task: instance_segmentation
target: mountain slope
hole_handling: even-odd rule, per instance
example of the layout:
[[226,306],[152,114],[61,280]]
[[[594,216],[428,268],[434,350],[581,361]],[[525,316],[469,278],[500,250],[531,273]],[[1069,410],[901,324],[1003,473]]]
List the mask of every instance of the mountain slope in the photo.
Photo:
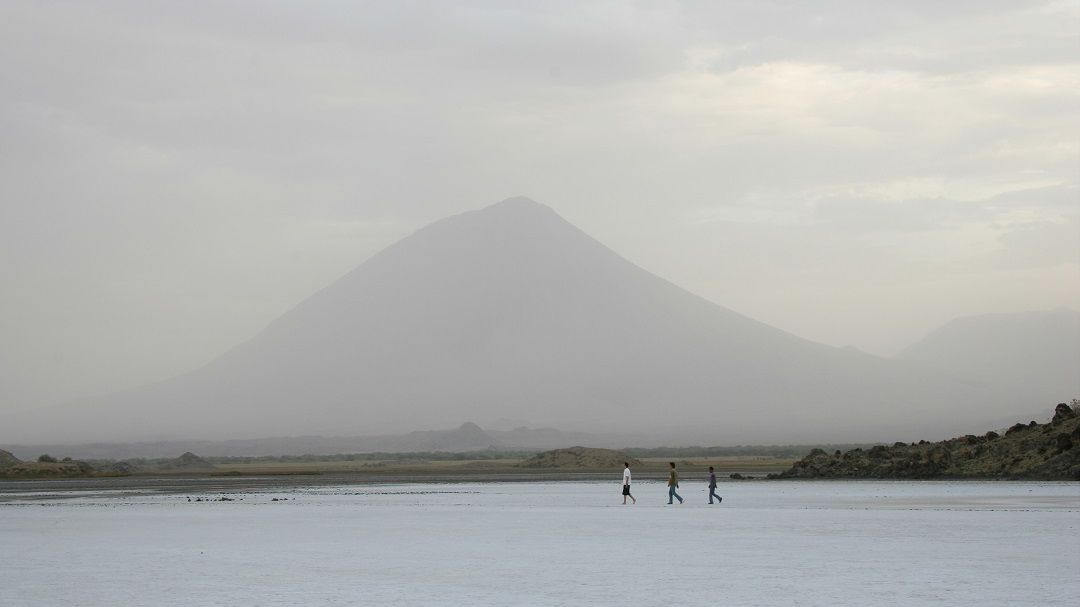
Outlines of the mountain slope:
[[229,438],[313,434],[368,434],[454,426],[467,419],[519,418],[566,429],[608,432],[692,432],[699,441],[865,440],[867,431],[922,431],[969,423],[972,415],[996,419],[1010,412],[991,392],[903,363],[810,342],[700,298],[628,262],[538,203],[519,198],[435,222],[383,251],[279,318],[254,338],[205,367],[175,379],[91,403],[59,416],[69,427],[38,423],[22,441],[156,438]]
[[1047,311],[983,315],[958,318],[935,330],[924,339],[908,347],[898,355],[899,359],[939,369],[959,377],[969,378],[1008,392],[1046,401],[1062,401],[1080,396],[1080,313],[1066,308]]

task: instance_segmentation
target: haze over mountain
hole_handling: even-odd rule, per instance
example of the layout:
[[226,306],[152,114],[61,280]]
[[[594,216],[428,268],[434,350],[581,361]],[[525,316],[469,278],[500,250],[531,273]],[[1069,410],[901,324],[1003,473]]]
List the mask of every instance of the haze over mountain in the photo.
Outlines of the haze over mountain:
[[[442,219],[389,247],[271,323],[263,332],[203,368],[161,383],[51,411],[6,426],[1,440],[24,442],[327,435],[360,435],[455,427],[465,420],[521,419],[566,430],[614,433],[668,433],[710,443],[861,440],[957,430],[1015,416],[1018,404],[992,390],[914,365],[808,341],[703,299],[637,267],[562,219],[552,209],[524,198],[512,198],[487,208]],[[1044,410],[1047,403],[1033,402],[1029,409]]]
[[903,350],[897,357],[961,377],[973,379],[1015,395],[1045,402],[1064,402],[1080,396],[1080,313],[1066,307],[1053,310],[1021,313],[990,314],[958,318],[935,330],[925,338]]

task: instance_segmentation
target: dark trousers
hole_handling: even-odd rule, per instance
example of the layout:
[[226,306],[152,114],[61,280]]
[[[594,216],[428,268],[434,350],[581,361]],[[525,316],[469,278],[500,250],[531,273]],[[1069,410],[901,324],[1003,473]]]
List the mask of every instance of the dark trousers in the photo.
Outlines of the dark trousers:
[[716,486],[710,487],[709,502],[712,505],[713,501],[714,496],[718,501],[722,501],[722,497],[716,494]]

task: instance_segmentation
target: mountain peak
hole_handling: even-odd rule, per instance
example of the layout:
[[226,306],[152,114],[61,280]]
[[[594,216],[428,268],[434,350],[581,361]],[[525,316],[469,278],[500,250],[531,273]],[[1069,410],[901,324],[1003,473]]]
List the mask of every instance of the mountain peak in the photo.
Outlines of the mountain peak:
[[548,207],[528,197],[519,195],[507,198],[501,201],[488,206],[485,210],[503,207],[530,208],[548,208]]
[[[471,250],[483,241],[493,246],[506,247],[515,242],[544,240],[549,242],[553,234],[566,234],[578,231],[550,207],[523,196],[508,198],[488,206],[454,215],[435,222],[417,232],[428,238],[428,243],[437,242],[440,250]],[[461,241],[465,241],[465,248],[461,249]],[[431,240],[433,234],[440,235]]]
[[523,196],[515,196],[503,200],[476,211],[478,214],[487,215],[499,214],[506,215],[512,214],[521,216],[528,215],[550,215],[555,214],[554,210],[543,204]]

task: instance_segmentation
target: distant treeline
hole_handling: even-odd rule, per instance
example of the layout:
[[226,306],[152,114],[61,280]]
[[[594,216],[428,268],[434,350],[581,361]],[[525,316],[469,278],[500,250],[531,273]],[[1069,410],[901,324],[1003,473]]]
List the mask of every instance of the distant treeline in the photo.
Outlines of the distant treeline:
[[444,461],[487,460],[528,457],[532,453],[521,451],[505,451],[484,450],[480,451],[456,452],[406,452],[392,453],[384,452],[320,455],[280,456],[240,457],[210,457],[205,459],[213,463],[275,463],[308,462],[381,461]]
[[637,458],[649,458],[670,457],[674,458],[701,457],[760,456],[767,457],[787,457],[800,458],[816,448],[831,452],[838,450],[845,451],[857,448],[869,448],[874,444],[824,444],[822,445],[752,445],[700,447],[701,446],[681,447],[630,448],[621,450],[627,454]]
[[[214,464],[244,464],[393,461],[398,462],[457,461],[509,459],[525,459],[536,454],[538,450],[508,450],[487,449],[478,451],[451,452],[443,451],[350,453],[325,455],[231,456],[203,457],[205,461]],[[800,458],[816,448],[831,452],[838,450],[845,451],[857,448],[870,448],[874,444],[826,444],[822,445],[750,445],[742,446],[625,448],[620,451],[637,458],[669,458],[753,456],[763,457]],[[141,468],[155,468],[172,462],[175,458],[129,458],[124,461]],[[115,463],[116,459],[91,459],[87,461],[96,466],[106,466]]]
[[[385,452],[315,455],[311,454],[272,456],[229,456],[203,457],[205,461],[215,464],[296,463],[370,461],[443,461],[488,460],[510,458],[518,459],[531,456],[534,452],[520,451],[504,451],[484,450],[465,452],[415,452],[389,453]],[[171,461],[171,458],[133,458],[126,461],[138,466],[153,467]]]

